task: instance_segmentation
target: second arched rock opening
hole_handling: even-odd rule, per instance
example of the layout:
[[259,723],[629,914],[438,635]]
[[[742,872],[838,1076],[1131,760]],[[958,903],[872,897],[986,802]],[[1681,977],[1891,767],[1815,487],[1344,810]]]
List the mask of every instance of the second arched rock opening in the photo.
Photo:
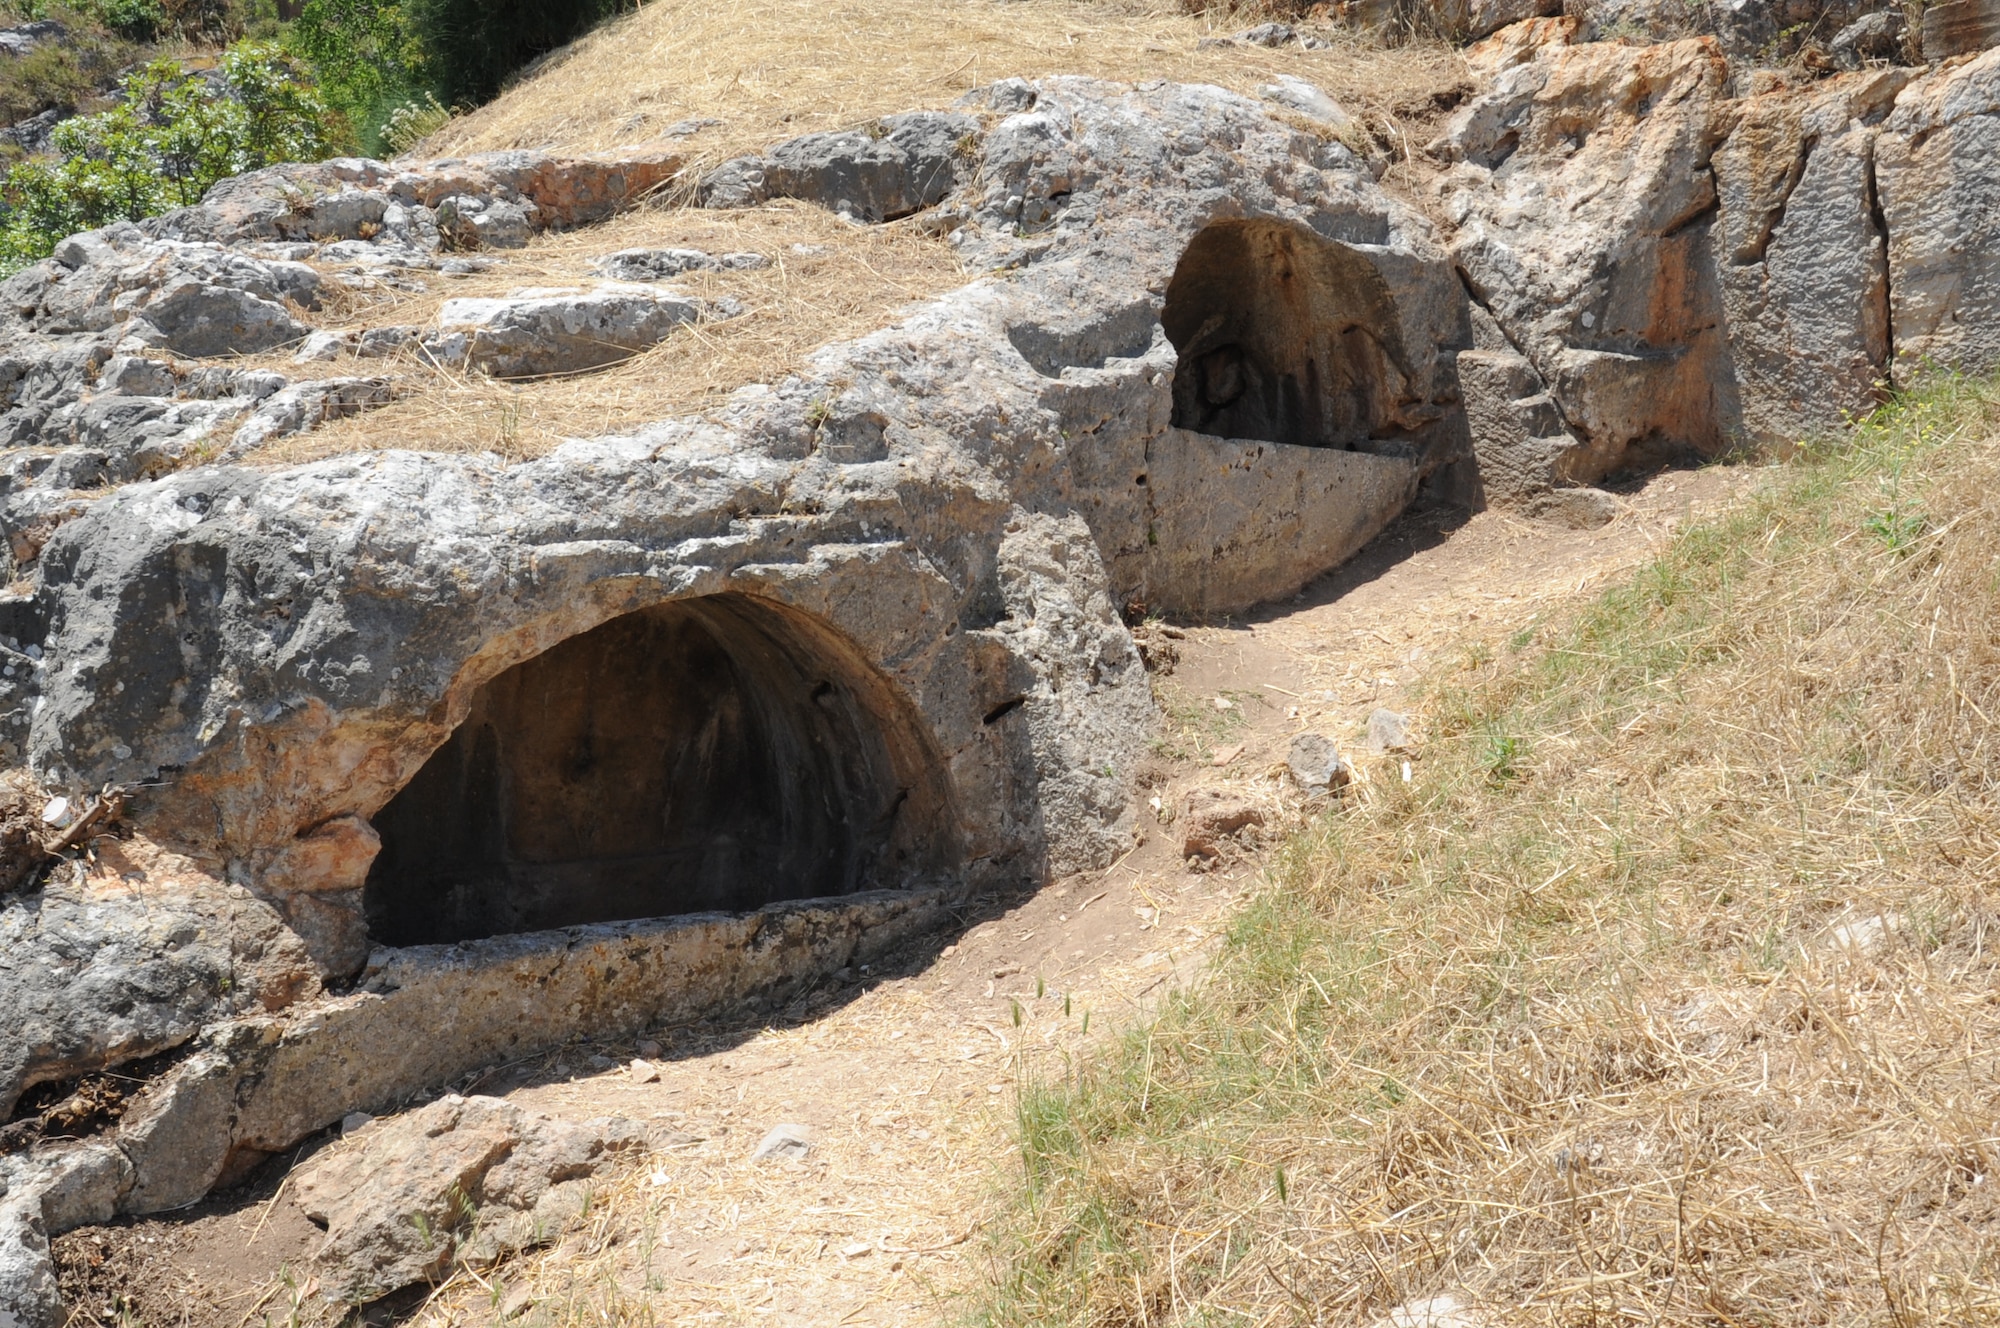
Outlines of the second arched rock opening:
[[1193,237],[1168,287],[1161,321],[1179,356],[1173,386],[1173,425],[1193,432],[1229,438],[1351,450],[1379,450],[1370,444],[1406,435],[1405,409],[1414,403],[1401,353],[1394,301],[1376,268],[1354,250],[1290,225],[1250,220],[1213,223]]

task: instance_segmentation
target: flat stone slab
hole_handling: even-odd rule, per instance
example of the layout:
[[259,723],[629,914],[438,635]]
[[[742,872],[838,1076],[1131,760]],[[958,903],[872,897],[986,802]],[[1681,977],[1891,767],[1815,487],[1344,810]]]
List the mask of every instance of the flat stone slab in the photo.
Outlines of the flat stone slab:
[[455,360],[500,378],[533,377],[586,371],[615,363],[656,345],[677,328],[698,321],[710,312],[701,300],[644,286],[616,283],[591,290],[525,290],[507,298],[464,298],[447,301],[440,310],[434,348],[441,360]]

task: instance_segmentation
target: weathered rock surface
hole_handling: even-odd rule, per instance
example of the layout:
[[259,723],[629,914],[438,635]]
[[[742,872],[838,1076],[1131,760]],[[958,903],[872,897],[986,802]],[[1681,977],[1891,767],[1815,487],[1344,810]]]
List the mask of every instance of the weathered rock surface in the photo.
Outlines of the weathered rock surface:
[[[47,1228],[40,1211],[39,1197],[0,1190],[0,1328],[43,1328],[63,1322],[63,1305],[54,1265],[50,1255]],[[0,1185],[6,1184],[4,1172],[0,1171]]]
[[662,280],[690,272],[763,269],[771,264],[767,255],[751,252],[734,252],[712,255],[700,250],[683,248],[651,249],[633,248],[616,252],[595,261],[592,266],[602,275],[614,281],[629,282]]
[[888,117],[863,130],[808,135],[778,144],[762,156],[735,159],[711,171],[701,182],[701,202],[710,207],[743,207],[779,197],[806,198],[860,221],[878,222],[904,216],[942,201],[958,183],[960,169],[973,166],[981,124],[974,117],[952,113],[919,112]]
[[1266,819],[1262,810],[1240,794],[1216,788],[1198,788],[1189,793],[1181,813],[1182,853],[1185,858],[1218,862],[1239,846],[1238,838],[1264,824]]
[[[1121,595],[1219,608],[1286,591],[1359,546],[1461,442],[1445,346],[1465,335],[1450,276],[1416,218],[1388,203],[1349,152],[1271,123],[1253,103],[1191,88],[1115,94],[1068,83],[995,130],[959,243],[998,257],[1029,246],[1015,231],[1022,200],[1057,209],[1032,243],[1044,255],[1016,281],[978,283],[891,331],[825,354],[809,380],[743,396],[721,424],[672,424],[641,438],[574,445],[547,460],[509,469],[484,460],[384,453],[273,474],[195,471],[113,497],[42,554],[55,638],[66,642],[37,751],[72,779],[133,779],[162,762],[189,768],[150,813],[201,830],[202,847],[232,860],[344,815],[369,816],[451,727],[437,705],[550,643],[656,598],[751,587],[808,605],[902,675],[962,786],[973,858],[1089,862],[1116,842],[1131,744],[1147,706],[1139,661],[1114,611]],[[1185,239],[1214,216],[1237,217],[1248,202],[1328,232],[1377,275],[1402,421],[1375,453],[1211,438],[1170,428],[1172,350],[1139,292],[1165,290]],[[1161,128],[1177,121],[1246,140],[1244,166],[1161,204],[1144,186],[1177,151],[1211,160],[1204,135],[1178,145]],[[206,617],[198,667],[151,649],[160,613]],[[1218,462],[1242,468],[1240,508],[1218,509],[1211,477]],[[234,715],[264,715],[272,741],[217,743]],[[155,600],[106,605],[85,588],[108,583],[156,586]],[[1027,732],[981,719],[1025,692]],[[1107,233],[1154,234],[1164,224],[1172,235],[1102,256]],[[203,592],[188,582],[255,562],[256,586],[224,576]],[[1271,179],[1313,198],[1309,208],[1269,189]],[[1070,322],[1047,317],[1056,302],[1080,310]],[[232,677],[227,697],[204,681]]]
[[674,330],[710,315],[710,307],[695,299],[641,285],[620,282],[589,290],[522,290],[509,297],[448,300],[439,312],[436,336],[427,340],[431,353],[442,363],[467,365],[497,377],[511,378],[580,372],[619,361],[659,343]]
[[1386,708],[1376,708],[1369,716],[1367,727],[1367,744],[1370,750],[1378,753],[1405,749],[1408,744],[1408,720],[1404,715]]
[[1291,25],[1280,22],[1267,22],[1234,33],[1225,38],[1204,39],[1200,44],[1204,46],[1214,46],[1236,44],[1275,49],[1293,46],[1310,50],[1324,49],[1330,44],[1323,38],[1300,31]]
[[1832,428],[1876,402],[1890,353],[1890,280],[1886,239],[1879,219],[1874,182],[1876,128],[1909,76],[1899,69],[1833,80],[1826,90],[1747,100],[1734,109],[1734,125],[1710,159],[1718,197],[1715,243],[1729,356],[1739,387],[1739,420],[1724,429],[1760,442],[1790,439],[1811,428]]
[[776,1125],[766,1133],[752,1152],[752,1161],[767,1161],[803,1158],[811,1152],[813,1146],[811,1132],[805,1127],[793,1124]]
[[[1131,783],[1152,714],[1144,669],[1118,611],[1134,598],[1203,610],[1285,593],[1354,550],[1437,470],[1466,454],[1451,359],[1470,339],[1454,278],[1422,217],[1388,199],[1347,148],[1275,121],[1261,104],[1209,89],[1126,90],[1062,80],[1012,88],[954,207],[955,242],[976,269],[1011,269],[925,307],[894,328],[820,353],[797,380],[745,391],[712,419],[667,422],[636,437],[579,441],[533,464],[396,451],[262,473],[209,465],[117,489],[42,540],[30,750],[56,786],[135,785],[127,818],[209,882],[180,895],[234,900],[263,920],[196,929],[236,947],[265,934],[274,976],[223,991],[201,943],[162,955],[148,1001],[94,988],[41,933],[20,930],[37,975],[23,989],[68,1020],[5,1067],[7,1091],[172,1044],[186,1057],[143,1094],[57,1207],[64,1214],[170,1208],[316,1128],[587,1026],[636,1029],[807,981],[937,924],[951,893],[932,889],[940,863],[960,882],[1040,876],[1110,860],[1129,843]],[[840,665],[902,764],[903,809],[931,849],[855,878],[895,890],[834,901],[376,952],[351,996],[320,996],[315,983],[361,970],[370,945],[369,881],[386,839],[372,824],[503,673],[601,625],[665,603],[773,605],[760,620]],[[1311,301],[1345,301],[1347,340],[1328,346],[1344,392],[1291,414],[1217,401],[1223,363],[1250,389],[1290,369],[1275,333],[1298,313],[1230,299],[1275,254],[1309,263]],[[102,389],[148,415],[168,392],[242,389],[136,348],[97,362]],[[1205,419],[1236,438],[1177,427],[1176,336],[1203,338]],[[288,428],[315,386],[260,382],[251,422]],[[196,219],[268,236],[280,223],[228,188]],[[1180,256],[1217,225],[1223,237],[1183,280]],[[339,216],[366,219],[373,205],[347,196]],[[383,183],[352,165],[354,193]]]
[[[1995,56],[1919,74],[1875,67],[1797,88],[1767,75],[1753,98],[1716,39],[1579,46],[1577,18],[1534,17],[1468,53],[1484,84],[1442,137],[1444,231],[1380,188],[1340,107],[1294,78],[1254,100],[1210,88],[1012,80],[868,132],[809,136],[717,169],[701,185],[715,207],[796,195],[867,221],[922,210],[980,279],[703,416],[570,444],[531,464],[399,450],[274,470],[187,463],[224,422],[241,450],[385,395],[383,380],[285,377],[192,361],[262,338],[297,340],[322,285],[494,261],[445,254],[596,219],[672,176],[674,158],[566,163],[528,153],[410,167],[348,161],[256,173],[165,219],[84,237],[3,287],[0,524],[33,593],[0,598],[1,731],[60,792],[129,787],[127,864],[0,900],[0,1024],[34,1031],[0,1066],[0,1102],[37,1083],[180,1048],[112,1132],[7,1164],[16,1232],[175,1206],[317,1128],[582,1028],[633,1030],[791,989],[941,922],[958,889],[1103,865],[1130,844],[1133,784],[1153,707],[1125,609],[1228,613],[1292,591],[1357,550],[1419,493],[1463,493],[1472,467],[1490,499],[1596,519],[1616,501],[1577,485],[1634,462],[1830,426],[1916,357],[1995,364]],[[616,728],[503,728],[529,714],[566,715],[621,670],[615,653],[526,697],[537,664],[621,624],[692,661],[707,714],[751,716],[703,750],[762,753],[794,771],[835,750],[823,787],[861,800],[872,839],[829,839],[843,897],[742,907],[743,894],[660,896],[574,843],[496,866],[523,917],[565,891],[607,900],[588,926],[455,932],[490,881],[447,883],[429,923],[458,944],[381,946],[388,893],[416,889],[397,808],[414,787],[442,842],[477,848],[496,762],[585,771],[618,748]],[[315,335],[304,362],[428,353],[508,374],[565,372],[638,350],[703,311],[670,289],[641,284],[451,307],[438,325]],[[1218,857],[1261,813],[1228,799],[1185,811],[1188,852]],[[682,253],[645,250],[607,258],[607,273],[661,277],[705,267]],[[728,886],[744,835],[665,845],[722,863],[698,884]],[[426,1254],[386,1236],[385,1269]],[[666,821],[656,804],[602,822]]]
[[1287,768],[1295,783],[1308,793],[1325,792],[1348,783],[1351,776],[1334,742],[1322,734],[1306,732],[1294,736],[1287,749]]
[[674,177],[685,161],[677,154],[568,157],[517,151],[401,166],[363,159],[337,159],[313,164],[276,166],[220,182],[199,204],[144,222],[146,233],[164,238],[236,244],[251,242],[403,241],[435,250],[436,208],[449,198],[480,211],[502,202],[530,214],[539,228],[563,229],[603,221]]
[[74,111],[66,107],[54,107],[0,129],[0,142],[11,146],[26,154],[37,154],[49,152],[53,145],[53,132],[56,126],[74,115]]
[[389,404],[393,397],[393,386],[387,379],[346,377],[293,383],[259,403],[233,435],[226,456],[240,456],[280,437],[307,431],[326,421],[349,417]]
[[[21,1303],[32,1328],[61,1322],[52,1297],[30,1302],[48,1269],[44,1236],[125,1213],[161,1212],[191,1204],[219,1181],[358,1110],[393,1108],[418,1084],[441,1084],[480,1066],[560,1044],[582,1027],[599,1034],[628,1033],[700,1010],[763,1008],[844,965],[874,962],[890,949],[942,926],[953,898],[943,892],[877,892],[844,900],[775,905],[748,915],[706,915],[589,927],[443,946],[377,952],[354,994],[301,1005],[275,988],[288,971],[308,980],[306,971],[272,964],[270,979],[250,965],[232,970],[258,984],[236,1001],[247,1014],[216,1018],[230,1003],[209,1001],[207,1022],[190,1042],[192,1018],[176,1023],[173,1035],[188,1046],[183,1059],[143,1089],[111,1135],[37,1154],[0,1156],[0,1237],[24,1242],[0,1253],[1,1304]],[[99,899],[124,885],[127,864],[111,858]],[[213,914],[185,922],[185,931],[226,929]],[[133,924],[111,917],[104,935],[122,937]],[[258,1006],[295,1008],[267,1015]]]
[[285,305],[316,305],[320,274],[303,264],[254,258],[217,245],[150,239],[130,222],[65,240],[51,258],[0,284],[0,302],[23,331],[46,336],[104,332],[118,326],[127,337],[182,354],[200,356],[263,350],[303,336],[304,332]]
[[[281,375],[189,366],[186,360],[265,351],[303,342],[302,363],[334,358],[343,344],[311,331],[301,316],[317,307],[325,277],[305,260],[318,260],[342,282],[391,280],[407,269],[474,270],[488,260],[443,256],[447,242],[498,248],[524,243],[536,229],[593,223],[641,197],[680,169],[675,155],[601,160],[504,153],[401,169],[358,159],[278,167],[222,182],[196,207],[71,238],[49,259],[0,284],[0,445],[28,449],[0,492],[0,533],[6,533],[14,576],[28,573],[48,534],[108,488],[167,472],[202,454],[240,454],[262,442],[390,399],[381,385],[290,383]],[[354,348],[365,356],[394,351],[372,332]]]
[[1561,0],[1438,0],[1429,8],[1441,32],[1462,40],[1481,38],[1517,22],[1561,14],[1565,7]]
[[1574,26],[1550,24],[1511,29],[1468,54],[1492,84],[1458,113],[1435,149],[1457,163],[1439,193],[1459,226],[1452,245],[1473,294],[1493,321],[1473,320],[1479,345],[1458,364],[1488,495],[1527,502],[1554,483],[1579,482],[1677,450],[1712,455],[1740,442],[1780,442],[1835,428],[1879,401],[1883,382],[1926,361],[1978,370],[2000,362],[1992,309],[1994,75],[1992,56],[1922,76],[1891,67],[1733,98],[1728,64],[1709,40],[1642,46],[1574,43]]
[[1888,233],[1888,276],[1897,372],[1914,372],[1926,364],[1977,372],[2000,364],[2000,48],[1963,63],[1935,71],[1903,88],[1881,129],[1875,164],[1881,214]]
[[1712,36],[1730,57],[1748,64],[1776,64],[1794,56],[1811,44],[1825,45],[1835,34],[1868,17],[1897,10],[1894,0],[1721,0],[1713,4],[1700,0],[1572,0],[1564,9],[1582,20],[1581,35],[1587,40],[1630,40],[1668,42],[1691,37]]
[[20,58],[45,45],[62,40],[69,35],[69,29],[61,22],[48,19],[0,28],[0,55],[13,58]]
[[413,1283],[442,1280],[456,1263],[477,1267],[556,1238],[579,1210],[590,1181],[645,1145],[645,1130],[635,1122],[606,1118],[571,1123],[531,1114],[496,1098],[449,1096],[407,1115],[370,1122],[309,1159],[293,1172],[292,1202],[328,1234],[312,1257],[324,1300],[337,1305],[362,1304]]
[[[105,842],[103,869],[88,876],[64,867],[34,896],[12,898],[0,912],[0,1024],[10,1031],[0,1043],[0,1118],[10,1113],[22,1090],[180,1046],[217,1017],[261,1007],[278,1009],[319,991],[318,978],[305,948],[273,909],[241,888],[218,882],[182,859]],[[119,883],[126,873],[149,884],[139,895]]]
[[455,249],[510,249],[525,247],[536,233],[539,209],[530,201],[462,195],[454,195],[440,201],[435,209],[439,235]]
[[1863,15],[1837,32],[1828,44],[1829,52],[1842,69],[1854,70],[1869,64],[1883,64],[1895,62],[1906,53],[1910,39],[1907,20],[1900,11],[1888,10]]
[[1557,463],[1568,479],[1591,480],[1624,463],[1634,452],[1721,451],[1736,407],[1708,244],[1716,191],[1707,160],[1719,136],[1713,111],[1726,86],[1727,64],[1712,42],[1690,41],[1650,47],[1551,45],[1496,77],[1493,89],[1458,113],[1440,147],[1458,162],[1444,187],[1445,202],[1459,228],[1452,248],[1474,294],[1558,399],[1579,443]]
[[2000,45],[2000,5],[1991,0],[1934,0],[1922,9],[1922,48],[1924,59],[1934,62],[1961,55],[1976,53]]

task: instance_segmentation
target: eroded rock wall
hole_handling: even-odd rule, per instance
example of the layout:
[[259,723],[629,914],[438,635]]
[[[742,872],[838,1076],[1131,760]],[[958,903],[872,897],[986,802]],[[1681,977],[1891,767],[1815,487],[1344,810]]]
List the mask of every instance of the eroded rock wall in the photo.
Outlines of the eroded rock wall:
[[[184,1053],[113,1134],[18,1162],[0,1223],[23,1234],[181,1202],[324,1123],[576,1027],[635,1027],[793,984],[937,922],[959,890],[1104,865],[1130,844],[1133,776],[1154,715],[1128,612],[1229,613],[1291,592],[1356,551],[1420,492],[1477,478],[1491,501],[1523,501],[1630,466],[1828,429],[1923,361],[1994,365],[1996,52],[1925,72],[1876,68],[1749,93],[1716,39],[1585,44],[1573,17],[1511,26],[1469,55],[1483,85],[1439,140],[1438,222],[1381,188],[1328,99],[1275,84],[1276,106],[1210,88],[1011,81],[874,133],[810,136],[716,171],[701,186],[716,207],[787,193],[846,207],[856,224],[920,207],[978,277],[873,335],[822,350],[792,379],[743,389],[713,415],[571,444],[528,464],[404,449],[280,469],[186,464],[188,402],[229,401],[217,419],[310,387],[175,360],[294,334],[325,270],[424,271],[445,264],[445,230],[497,247],[547,225],[586,223],[666,177],[661,161],[561,165],[527,154],[403,169],[353,162],[245,176],[173,218],[85,237],[8,287],[17,360],[4,517],[17,566],[35,585],[0,602],[12,734],[47,784],[73,793],[122,786],[134,840],[0,910],[0,1026],[28,1031],[0,1056],[0,1108],[31,1086],[165,1050]],[[952,851],[840,877],[844,899],[393,949],[369,933],[368,890],[383,840],[373,821],[461,728],[496,679],[629,614],[754,600],[853,666],[805,695],[879,721],[895,778],[933,780],[937,797],[905,804],[876,776],[854,783],[889,845],[905,813]],[[399,1026],[425,1028],[424,1045],[377,1055]],[[522,984],[577,994],[517,1009]],[[565,761],[597,758],[541,737]]]
[[1736,447],[1787,443],[1838,428],[1881,401],[1888,384],[1931,366],[1983,371],[2000,363],[1993,327],[1996,103],[2000,51],[1922,71],[1883,66],[1796,85],[1769,74],[1748,94],[1721,48],[1707,37],[1647,45],[1579,42],[1577,25],[1564,19],[1510,28],[1468,54],[1488,87],[1455,116],[1434,150],[1452,163],[1436,192],[1455,225],[1450,248],[1475,302],[1481,342],[1460,368],[1489,496],[1515,500],[1550,482],[1590,482],[1617,469],[1682,455],[1715,457]]
[[[38,588],[17,616],[37,655],[26,750],[53,788],[125,787],[128,870],[103,861],[7,908],[34,980],[0,988],[0,1022],[37,1030],[0,1068],[0,1105],[31,1086],[162,1049],[182,1054],[109,1135],[17,1168],[13,1219],[50,1228],[176,1205],[326,1122],[577,1029],[644,1026],[796,985],[929,928],[966,888],[1104,865],[1131,844],[1133,777],[1153,723],[1152,694],[1122,614],[1141,606],[1227,612],[1291,591],[1355,551],[1433,476],[1469,455],[1453,358],[1472,338],[1457,280],[1428,221],[1386,194],[1349,148],[1218,89],[1054,81],[994,87],[949,120],[952,187],[935,220],[979,278],[877,334],[820,351],[798,377],[741,391],[712,418],[667,421],[629,437],[579,440],[536,462],[391,451],[274,470],[214,464],[78,491],[34,552]],[[393,949],[374,944],[366,901],[383,834],[371,823],[470,716],[494,717],[483,689],[555,647],[657,606],[751,601],[854,662],[843,694],[897,737],[886,769],[929,771],[937,798],[895,797],[872,775],[854,786],[882,815],[926,817],[927,852],[853,878],[872,890],[808,904]],[[1286,440],[1230,439],[1174,426],[1179,356],[1162,318],[1182,257],[1204,232],[1254,224],[1284,253],[1370,293],[1340,315],[1346,369]],[[284,245],[303,210],[332,204],[281,173],[232,183],[197,210],[153,228],[83,241],[154,258],[161,245]],[[935,199],[930,137],[849,144],[874,155],[859,176],[826,144],[771,150],[788,190],[869,188],[857,215]],[[352,163],[340,215],[389,217],[395,183]],[[1218,368],[1260,335],[1248,324],[1204,341],[1207,400],[1236,391]],[[326,242],[363,267],[405,243],[385,234]],[[1262,391],[1312,375],[1264,350]],[[517,179],[485,210],[554,204]],[[438,191],[472,189],[444,164],[414,172]],[[54,289],[96,268],[83,263],[34,278]],[[904,844],[892,826],[866,842]]]

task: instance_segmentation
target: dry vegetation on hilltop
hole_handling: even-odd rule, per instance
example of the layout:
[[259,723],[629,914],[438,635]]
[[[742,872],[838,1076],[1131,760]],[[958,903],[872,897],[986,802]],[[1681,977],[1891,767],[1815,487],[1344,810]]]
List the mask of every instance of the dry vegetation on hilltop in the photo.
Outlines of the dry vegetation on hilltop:
[[[1136,0],[974,0],[942,6],[899,0],[860,0],[835,6],[792,0],[753,9],[657,0],[587,36],[488,106],[454,121],[414,150],[429,157],[522,146],[591,151],[655,138],[679,120],[718,121],[684,140],[693,160],[686,178],[723,159],[798,134],[852,125],[884,113],[948,106],[966,90],[1003,77],[1069,73],[1211,82],[1248,91],[1282,73],[1301,73],[1328,88],[1392,146],[1420,140],[1465,76],[1457,52],[1439,42],[1390,46],[1350,33],[1328,50],[1197,47],[1201,37],[1253,21],[1249,11],[1198,16]],[[769,253],[772,269],[681,278],[690,293],[738,298],[746,315],[685,330],[613,370],[519,383],[444,371],[412,355],[393,366],[402,377],[397,404],[273,444],[253,460],[279,464],[389,447],[496,452],[511,461],[547,454],[566,438],[616,433],[716,404],[742,384],[779,381],[817,348],[892,324],[909,306],[967,281],[950,248],[913,221],[853,227],[812,206],[782,201],[741,213],[704,211],[665,197],[602,226],[540,237],[481,276],[437,281],[414,293],[387,288],[321,314],[322,325],[359,328],[426,323],[446,297],[504,294],[524,286],[591,284],[590,259],[623,247],[675,245]]]
[[[1255,20],[1252,11],[1195,16],[1142,0],[972,0],[944,7],[907,0],[783,0],[755,8],[657,0],[580,40],[494,101],[417,144],[418,157],[514,148],[597,150],[655,140],[677,122],[713,122],[676,141],[691,155],[685,181],[716,163],[799,134],[848,126],[891,112],[948,106],[969,88],[1011,76],[1090,74],[1123,80],[1171,78],[1251,90],[1286,71],[1319,81],[1398,151],[1417,141],[1465,79],[1458,53],[1438,42],[1393,46],[1351,33],[1329,50],[1197,47],[1201,37]],[[594,283],[589,260],[630,245],[761,251],[777,260],[770,270],[681,278],[690,293],[737,298],[747,314],[679,332],[656,349],[603,372],[520,383],[446,371],[410,355],[397,362],[399,402],[266,447],[251,460],[284,464],[385,447],[497,453],[513,461],[542,456],[570,437],[614,434],[716,404],[745,383],[779,382],[815,349],[889,325],[910,306],[969,280],[949,248],[914,220],[853,227],[809,205],[780,202],[745,212],[705,212],[674,193],[602,226],[539,237],[480,276],[439,280],[411,293],[388,285],[319,314],[320,325],[359,329],[428,322],[446,297],[503,295],[523,287]]]
[[1198,48],[1199,39],[1258,21],[1249,8],[1191,16],[1175,5],[1134,0],[960,0],[946,5],[907,0],[776,0],[754,6],[719,5],[698,0],[655,0],[575,43],[495,102],[455,121],[416,147],[420,156],[517,148],[597,150],[654,138],[680,122],[707,119],[721,122],[684,140],[702,162],[718,161],[797,134],[854,126],[880,115],[947,105],[967,90],[1004,78],[1076,74],[1128,81],[1155,79],[1212,83],[1246,92],[1284,72],[1311,78],[1386,135],[1394,136],[1408,117],[1432,114],[1431,97],[1464,81],[1459,53],[1438,41],[1387,47],[1370,35],[1327,33],[1335,42],[1329,49]]
[[1954,380],[1926,390],[1803,467],[1731,519],[1691,530],[1620,590],[1435,678],[1425,746],[1407,784],[1393,765],[1281,860],[1272,890],[1242,918],[1209,983],[1103,1059],[1047,1071],[1019,1105],[1026,1185],[993,1246],[989,1322],[1019,1324],[1363,1323],[1412,1300],[1449,1296],[1472,1311],[1463,1324],[1916,1324],[2000,1322],[2000,957],[1995,954],[2000,672],[2000,391]]

